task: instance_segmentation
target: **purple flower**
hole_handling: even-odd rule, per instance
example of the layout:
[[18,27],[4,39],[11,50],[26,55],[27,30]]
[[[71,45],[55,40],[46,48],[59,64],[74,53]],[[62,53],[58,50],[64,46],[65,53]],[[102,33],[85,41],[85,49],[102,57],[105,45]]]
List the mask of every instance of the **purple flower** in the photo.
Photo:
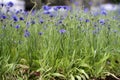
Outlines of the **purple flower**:
[[33,17],[36,13],[36,10],[32,10],[32,15]]
[[101,9],[101,14],[106,16],[107,15],[107,11],[103,9],[102,11]]
[[15,15],[12,16],[12,17],[15,23],[16,22],[18,21],[18,17]]
[[48,17],[52,17],[51,18],[55,16],[56,15],[52,13],[48,15],[50,16]]
[[58,11],[58,8],[56,7],[52,8],[55,10],[53,11]]
[[69,9],[70,11],[70,7],[68,6],[63,6],[64,9],[68,11]]
[[60,20],[59,19],[58,24],[62,24],[63,22],[64,21]]
[[60,32],[58,33],[62,34],[66,32],[66,30],[64,29],[62,29],[58,31]]
[[24,18],[22,17],[18,18],[21,20],[24,20]]
[[48,11],[44,11],[44,14],[50,14],[50,12]]
[[25,37],[29,37],[30,36],[30,32],[27,30],[25,30],[24,35]]
[[30,22],[26,22],[26,27],[28,28],[30,26]]
[[97,16],[101,13],[97,12],[93,12],[93,14],[92,12],[93,16]]
[[79,18],[80,21],[84,20],[82,19],[84,18]]
[[85,20],[86,23],[91,21],[88,19]]
[[46,5],[44,7],[43,5],[43,10],[46,10],[47,11],[51,9],[51,7]]
[[4,15],[1,16],[2,19],[6,19],[8,17]]
[[4,3],[0,3],[0,6],[3,7],[4,5]]
[[37,33],[40,35],[41,35],[44,33],[42,32]]
[[31,24],[35,24],[35,21],[33,20],[32,19]]
[[63,8],[61,6],[57,6],[58,10],[59,9]]
[[42,24],[44,21],[43,19],[40,19],[39,22],[40,23]]
[[99,22],[100,24],[104,25],[105,24],[105,20],[104,19],[100,19]]
[[18,10],[14,13],[19,14],[21,12]]
[[7,3],[8,8],[9,7],[13,7],[14,3],[13,5],[13,1],[12,3],[11,1]]
[[24,11],[24,15],[27,16],[28,16],[29,12],[28,11]]
[[17,29],[21,28],[19,27],[21,26],[17,24],[15,27]]
[[84,8],[84,11],[85,13],[89,11],[89,9],[88,8]]

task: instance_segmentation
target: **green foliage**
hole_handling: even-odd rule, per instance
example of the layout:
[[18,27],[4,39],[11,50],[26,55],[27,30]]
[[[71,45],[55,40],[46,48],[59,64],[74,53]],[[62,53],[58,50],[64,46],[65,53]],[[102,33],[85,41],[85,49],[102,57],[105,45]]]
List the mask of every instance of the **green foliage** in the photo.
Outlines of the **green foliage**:
[[[71,14],[69,11],[67,14],[68,16],[62,21],[63,22],[58,24],[59,20],[60,21],[64,14],[58,14],[60,15],[53,18],[41,13],[40,12],[35,14],[37,15],[32,16],[30,16],[34,14],[29,14],[29,16],[25,17],[25,21],[20,21],[15,23],[11,20],[7,19],[2,23],[0,22],[1,27],[0,30],[0,75],[1,79],[0,80],[33,80],[66,80],[88,80],[92,77],[96,77],[105,76],[104,74],[107,72],[112,73],[118,75],[120,74],[120,62],[119,58],[120,54],[119,55],[120,37],[119,32],[120,30],[118,26],[119,26],[119,21],[114,19],[111,19],[112,13],[106,16],[102,15],[94,16],[90,13],[85,13],[81,11],[75,11]],[[30,22],[31,20],[35,20],[35,24],[30,24],[28,28],[28,26],[26,26],[26,22]],[[42,17],[41,17],[44,21],[43,23],[39,23],[38,15],[42,15]],[[26,36],[25,38],[24,33],[27,29],[28,30],[30,34],[27,38]],[[103,19],[106,21],[105,24],[101,24],[98,20]],[[19,30],[14,27],[17,24],[21,25],[20,26]],[[62,29],[66,31],[63,33],[58,32]],[[3,29],[2,27],[3,25],[7,26]],[[86,19],[90,20],[88,21],[90,22],[86,22]],[[83,18],[81,21],[78,19]],[[11,28],[11,22],[13,26]],[[43,32],[40,35],[39,32]],[[99,29],[98,31],[97,33],[97,29]]]

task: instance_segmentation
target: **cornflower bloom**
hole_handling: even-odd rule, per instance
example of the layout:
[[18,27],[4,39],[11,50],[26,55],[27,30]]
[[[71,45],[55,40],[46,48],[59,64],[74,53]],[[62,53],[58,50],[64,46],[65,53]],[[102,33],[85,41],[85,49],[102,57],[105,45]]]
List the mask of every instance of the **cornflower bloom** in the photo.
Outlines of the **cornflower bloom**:
[[4,5],[4,3],[0,3],[0,7],[3,7]]
[[17,24],[15,27],[17,29],[21,28],[19,27],[21,26]]
[[2,19],[6,19],[8,17],[6,15],[2,15],[1,17]]
[[44,11],[44,14],[50,14],[50,12],[48,11]]
[[31,24],[35,24],[35,21],[33,20],[32,19]]
[[41,35],[44,33],[42,32],[37,33],[40,35]]
[[100,19],[99,22],[100,24],[104,25],[105,24],[105,20],[104,19]]
[[91,21],[88,19],[85,20],[86,23]]
[[43,6],[43,10],[47,11],[51,9],[51,7],[49,6],[45,6],[47,5]]
[[11,1],[7,3],[8,8],[9,7],[13,7],[14,6],[13,1],[12,3]]
[[27,30],[25,30],[24,35],[24,37],[29,37],[30,36],[30,32]]
[[41,23],[44,23],[44,21],[45,20],[41,19],[40,18],[39,23],[43,24]]
[[86,13],[90,10],[88,8],[84,8],[84,12]]
[[107,11],[105,9],[101,9],[101,14],[106,16],[107,15]]
[[56,7],[52,8],[55,10],[53,11],[58,11],[58,8]]
[[15,15],[12,16],[12,17],[15,23],[16,22],[18,21],[18,17]]
[[20,17],[19,20],[23,21],[25,19],[22,17]]
[[70,6],[63,6],[64,10],[68,11],[72,9],[71,8]]
[[61,34],[63,34],[67,31],[64,29],[63,29],[59,30],[60,35]]

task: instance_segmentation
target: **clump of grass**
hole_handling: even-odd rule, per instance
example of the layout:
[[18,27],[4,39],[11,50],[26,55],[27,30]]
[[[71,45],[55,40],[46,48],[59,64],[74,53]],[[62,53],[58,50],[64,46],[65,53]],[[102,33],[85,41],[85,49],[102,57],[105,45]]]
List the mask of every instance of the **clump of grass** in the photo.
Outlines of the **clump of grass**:
[[[94,15],[89,12],[85,13],[85,12],[81,10],[79,11],[74,10],[72,11],[67,11],[60,13],[57,11],[51,12],[43,14],[43,10],[42,10],[38,12],[33,12],[29,15],[28,12],[23,12],[7,14],[0,13],[1,20],[0,25],[1,26],[0,31],[0,67],[1,65],[0,71],[0,75],[1,79],[10,80],[14,79],[37,80],[37,79],[44,80],[76,80],[84,79],[82,80],[87,80],[93,77],[105,77],[106,73],[111,73],[116,75],[120,74],[119,64],[120,66],[119,53],[119,48],[120,42],[119,44],[120,39],[119,32],[119,16],[117,16],[111,13],[103,11],[96,15]],[[55,16],[50,16],[53,15]]]

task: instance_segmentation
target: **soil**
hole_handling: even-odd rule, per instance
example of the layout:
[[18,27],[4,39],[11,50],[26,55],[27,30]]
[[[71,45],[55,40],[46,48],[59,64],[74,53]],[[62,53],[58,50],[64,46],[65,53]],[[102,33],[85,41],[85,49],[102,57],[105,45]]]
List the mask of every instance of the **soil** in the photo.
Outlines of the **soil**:
[[106,76],[106,78],[105,79],[97,78],[91,79],[94,80],[120,80],[120,76],[116,78],[112,76]]

